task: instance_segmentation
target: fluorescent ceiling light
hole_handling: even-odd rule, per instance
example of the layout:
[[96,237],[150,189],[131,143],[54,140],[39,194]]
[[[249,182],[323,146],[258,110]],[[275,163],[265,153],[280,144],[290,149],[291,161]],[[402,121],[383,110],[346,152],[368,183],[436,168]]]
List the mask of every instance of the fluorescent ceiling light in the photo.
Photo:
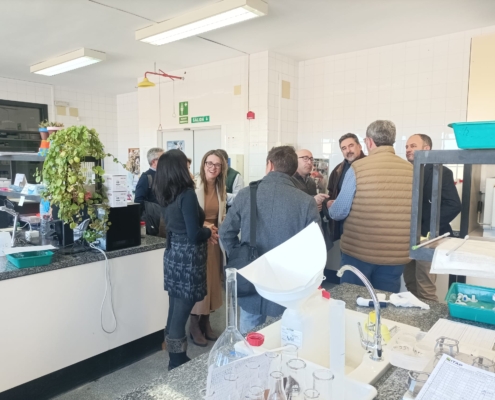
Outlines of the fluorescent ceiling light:
[[102,61],[106,59],[106,53],[84,48],[80,49],[46,61],[34,65],[30,67],[30,72],[43,75],[51,76],[83,67]]
[[261,0],[224,0],[217,3],[183,14],[179,16],[137,31],[135,33],[135,39],[155,45],[161,45],[193,36],[209,31],[268,14],[268,4]]

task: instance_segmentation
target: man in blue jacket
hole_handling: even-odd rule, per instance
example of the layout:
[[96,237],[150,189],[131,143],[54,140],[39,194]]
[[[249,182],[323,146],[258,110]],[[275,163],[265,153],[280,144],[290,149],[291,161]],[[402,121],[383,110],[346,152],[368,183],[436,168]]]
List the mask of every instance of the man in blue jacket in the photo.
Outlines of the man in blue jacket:
[[156,168],[158,161],[159,157],[163,154],[164,150],[160,148],[151,148],[147,153],[147,159],[150,166],[149,170],[143,172],[136,186],[134,203],[140,203],[144,211],[144,202],[146,201],[159,204],[158,203],[154,194],[152,190],[152,184],[154,177],[156,173]]
[[[416,260],[412,260],[406,266],[404,272],[404,278],[407,289],[417,297],[428,300],[439,301],[436,292],[436,275],[430,274],[431,262]],[[442,182],[439,235],[449,232],[452,236],[453,232],[450,223],[461,211],[461,202],[454,182],[452,170],[444,166],[442,176]],[[431,211],[432,184],[433,168],[433,164],[426,164],[424,168],[423,202],[422,207],[421,236],[426,237],[429,231]],[[414,152],[417,150],[432,150],[432,140],[428,135],[422,134],[414,134],[408,140],[406,146],[406,157],[409,162],[414,163]]]

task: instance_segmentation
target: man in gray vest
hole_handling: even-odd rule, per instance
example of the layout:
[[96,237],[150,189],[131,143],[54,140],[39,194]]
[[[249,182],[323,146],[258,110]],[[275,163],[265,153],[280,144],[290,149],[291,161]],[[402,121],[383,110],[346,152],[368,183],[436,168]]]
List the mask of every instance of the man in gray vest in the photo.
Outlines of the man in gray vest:
[[[292,177],[298,168],[298,160],[295,150],[292,146],[280,146],[271,149],[267,157],[266,175],[259,183],[257,191],[257,221],[256,244],[259,257],[288,240],[313,222],[320,224],[320,218],[315,199],[297,188]],[[239,192],[219,231],[220,239],[227,253],[240,244],[239,232],[244,241],[248,241],[250,237],[250,188],[246,187]],[[284,307],[267,300],[257,293],[239,298],[240,314],[240,333],[247,333],[257,326],[265,322],[267,316],[277,317],[283,313]]]

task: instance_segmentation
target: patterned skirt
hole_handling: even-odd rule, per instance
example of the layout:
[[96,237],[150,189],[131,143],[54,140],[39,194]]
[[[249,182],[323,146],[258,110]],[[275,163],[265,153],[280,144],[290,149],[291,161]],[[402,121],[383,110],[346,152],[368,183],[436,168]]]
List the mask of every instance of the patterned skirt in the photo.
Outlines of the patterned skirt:
[[167,232],[167,247],[164,254],[164,289],[173,297],[180,298],[196,302],[203,300],[207,293],[206,280],[207,243],[195,244],[191,243],[187,236]]

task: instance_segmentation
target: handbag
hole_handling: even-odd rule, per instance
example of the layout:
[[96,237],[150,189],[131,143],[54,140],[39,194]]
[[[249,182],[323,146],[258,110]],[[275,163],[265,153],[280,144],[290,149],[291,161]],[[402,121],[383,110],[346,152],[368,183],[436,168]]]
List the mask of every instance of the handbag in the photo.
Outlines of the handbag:
[[[256,242],[257,211],[256,196],[259,181],[249,183],[250,189],[250,207],[251,211],[250,216],[250,239],[249,243],[242,243],[236,246],[231,250],[226,268],[234,268],[239,270],[248,265],[259,257]],[[237,275],[237,297],[244,297],[257,293],[254,285],[241,275]]]

